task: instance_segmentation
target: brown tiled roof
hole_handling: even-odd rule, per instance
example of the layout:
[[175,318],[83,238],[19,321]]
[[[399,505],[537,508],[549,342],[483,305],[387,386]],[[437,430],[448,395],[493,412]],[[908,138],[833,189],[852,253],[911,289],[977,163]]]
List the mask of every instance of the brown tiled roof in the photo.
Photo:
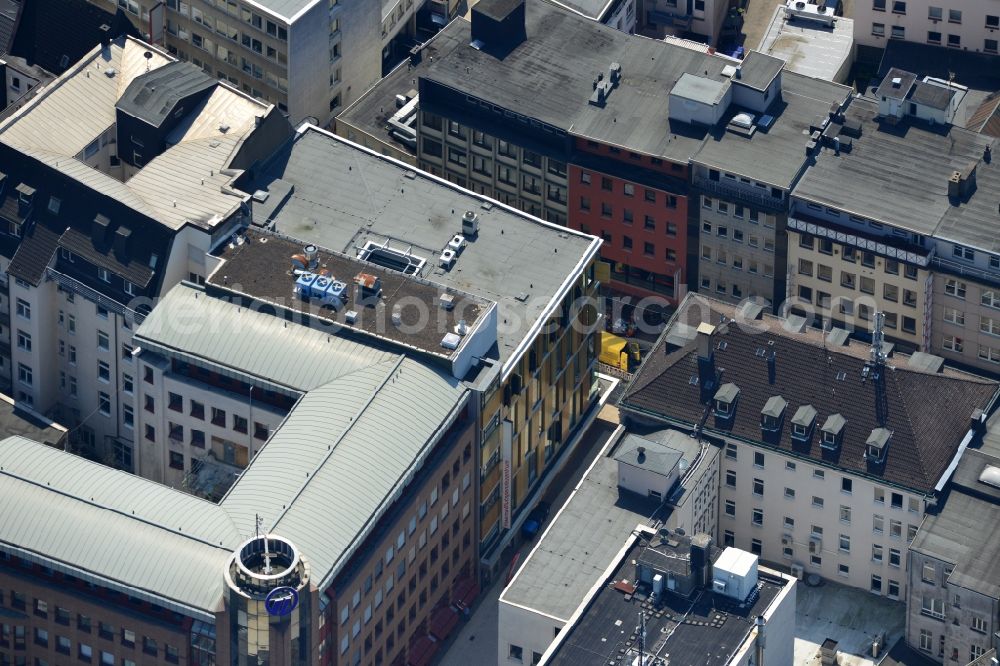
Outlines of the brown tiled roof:
[[[709,414],[704,426],[706,435],[730,435],[818,460],[849,471],[883,478],[887,482],[925,492],[933,489],[954,456],[968,429],[973,410],[986,407],[997,393],[998,382],[951,371],[934,374],[906,368],[904,363],[890,359],[886,380],[889,409],[888,427],[893,433],[883,466],[870,466],[864,457],[865,442],[877,424],[873,381],[862,381],[861,371],[867,359],[859,348],[823,348],[819,331],[793,335],[780,328],[777,318],[754,323],[768,325],[768,330],[757,334],[733,322],[718,329],[713,337],[714,363],[721,376],[717,385],[732,381],[740,390],[734,417],[728,422]],[[676,421],[692,427],[703,419],[706,408],[700,401],[700,386],[692,382],[699,373],[695,341],[679,349],[667,350],[665,334],[651,353],[619,405],[638,414]],[[771,396],[782,396],[787,402],[780,437],[765,443],[760,426],[761,410]],[[809,404],[818,411],[810,444],[792,443],[790,422],[798,407]],[[841,446],[835,453],[820,447],[821,428],[827,417],[838,412],[846,419]],[[776,357],[775,382],[770,384],[766,357],[773,351]],[[720,311],[712,311],[713,322],[720,321]],[[681,316],[690,309],[682,307]]]
[[1000,137],[1000,93],[992,93],[986,99],[973,114],[966,123],[966,127],[971,130],[980,133],[996,137]]

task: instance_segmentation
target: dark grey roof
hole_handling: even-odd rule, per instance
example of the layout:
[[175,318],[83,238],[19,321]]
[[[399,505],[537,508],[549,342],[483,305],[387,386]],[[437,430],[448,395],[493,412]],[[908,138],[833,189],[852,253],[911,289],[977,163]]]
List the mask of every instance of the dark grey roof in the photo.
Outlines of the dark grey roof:
[[[434,84],[463,93],[578,136],[592,138],[639,153],[685,162],[692,158],[736,172],[751,174],[761,181],[788,188],[800,172],[805,159],[803,133],[817,116],[828,112],[832,102],[843,102],[851,92],[847,87],[784,72],[782,102],[770,109],[777,117],[770,130],[745,138],[725,132],[726,121],[741,109],[733,106],[719,127],[709,129],[669,120],[669,93],[685,74],[728,83],[722,72],[733,61],[678,45],[624,33],[545,2],[535,0],[527,4],[527,39],[501,60],[470,46],[471,24],[463,18],[453,21],[425,46],[420,63],[414,67],[401,66],[342,114],[338,120],[389,141],[385,128],[386,118],[395,111],[394,95],[407,93],[420,80],[421,105],[429,104],[428,91]],[[596,75],[607,74],[612,61],[622,65],[622,82],[611,91],[604,108],[588,104]],[[749,59],[751,80],[768,77],[779,60],[764,55]],[[470,123],[489,123],[489,114],[480,113]]]
[[953,89],[930,83],[919,81],[914,84],[912,92],[909,97],[910,101],[939,110],[947,109],[951,102],[957,91]]
[[910,547],[914,551],[930,555],[955,565],[948,582],[1000,600],[1000,539],[996,538],[995,526],[1000,523],[1000,503],[977,498],[962,492],[951,492],[947,497],[940,512],[926,517]]
[[761,91],[765,90],[779,74],[784,66],[784,60],[755,51],[750,51],[744,59],[740,68],[740,75],[738,79],[734,78],[734,83]]
[[682,457],[682,453],[661,443],[632,434],[628,434],[618,446],[614,455],[615,460],[630,466],[648,470],[663,476],[668,476],[676,468]]
[[[846,113],[846,120],[861,123],[862,135],[854,139],[851,151],[837,154],[831,149],[823,149],[794,189],[795,197],[923,235],[933,235],[989,251],[1000,252],[1000,237],[997,233],[997,203],[1000,199],[1000,160],[994,158],[989,165],[982,161],[985,146],[998,143],[996,139],[953,126],[934,126],[906,116],[893,126],[876,120],[879,105],[870,98],[853,98]],[[977,162],[976,190],[967,200],[955,205],[948,199],[948,179],[954,171],[964,169]],[[995,145],[993,155],[1000,154]]]
[[880,98],[883,97],[902,100],[908,96],[916,80],[916,75],[910,72],[896,68],[892,68],[884,77],[875,94]]
[[[532,327],[540,324],[538,314],[568,283],[599,250],[599,239],[553,225],[500,205],[430,175],[366,151],[313,127],[300,133],[256,172],[255,180],[236,183],[244,191],[267,190],[277,179],[295,188],[288,198],[267,220],[255,217],[254,224],[273,223],[279,233],[342,253],[357,256],[356,248],[370,241],[380,243],[390,240],[394,247],[412,246],[412,252],[427,259],[421,278],[498,304],[499,355],[505,363],[525,340]],[[438,255],[455,233],[461,232],[460,217],[471,209],[480,217],[479,235],[467,243],[449,271],[437,266]]]
[[17,25],[18,16],[21,8],[21,2],[18,0],[0,0],[0,56],[8,54],[12,45],[15,29]]
[[[743,439],[852,473],[878,478],[885,482],[926,492],[937,486],[969,428],[969,421],[974,409],[987,409],[996,400],[1000,383],[951,370],[940,373],[930,373],[892,365],[886,376],[889,413],[887,428],[893,432],[883,469],[870,469],[865,460],[865,442],[877,426],[873,381],[862,381],[861,371],[869,356],[852,348],[832,349],[823,345],[820,331],[793,334],[784,331],[776,317],[767,316],[757,323],[762,331],[746,331],[734,322],[714,334],[728,345],[714,350],[716,368],[725,368],[725,377],[741,388],[740,402],[732,418],[707,420],[703,432],[718,437]],[[696,345],[691,342],[676,350],[666,348],[666,332],[649,353],[620,403],[620,409],[668,422],[689,430],[703,420],[700,387],[691,381],[699,375]],[[824,450],[817,441],[802,443],[791,439],[789,426],[783,426],[778,438],[762,436],[760,411],[771,397],[780,394],[792,409],[807,403],[816,408],[820,422],[832,414],[841,414],[847,421],[838,450]],[[697,325],[703,312],[710,312],[714,323],[734,315],[734,308],[691,293],[683,302],[667,331],[680,324]],[[776,352],[775,382],[770,384],[766,359],[757,354],[758,348]],[[834,379],[842,370],[845,379]]]
[[121,10],[114,14],[107,12],[91,2],[76,0],[26,0],[23,7],[11,50],[12,54],[24,57],[29,64],[36,64],[58,76],[76,63],[105,37],[114,38],[124,34],[139,35]]
[[141,119],[157,128],[172,114],[175,107],[182,101],[192,96],[203,94],[216,86],[218,81],[190,62],[172,62],[136,77],[118,100],[117,107],[120,111]]
[[42,222],[29,225],[15,254],[7,270],[8,274],[36,286],[40,283],[47,267],[52,259],[58,245],[60,231],[49,224]]
[[781,592],[787,582],[763,574],[759,575],[759,592],[753,603],[742,607],[732,600],[711,592],[698,595],[691,601],[669,594],[663,596],[664,604],[646,608],[647,593],[640,590],[633,595],[627,595],[612,586],[613,581],[637,581],[637,566],[632,562],[644,556],[642,542],[638,542],[626,552],[615,571],[587,602],[577,620],[560,632],[559,643],[548,662],[552,666],[572,666],[625,663],[615,658],[637,648],[634,631],[639,625],[639,612],[645,609],[647,638],[646,650],[669,660],[670,666],[723,666],[729,662],[753,629],[755,616],[764,614]]

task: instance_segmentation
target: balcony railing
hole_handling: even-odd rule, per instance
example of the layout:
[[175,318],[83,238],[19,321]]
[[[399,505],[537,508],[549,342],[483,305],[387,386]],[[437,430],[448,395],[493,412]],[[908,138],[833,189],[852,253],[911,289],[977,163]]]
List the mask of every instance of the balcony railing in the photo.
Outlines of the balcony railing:
[[759,194],[741,187],[729,185],[723,182],[711,180],[703,176],[695,176],[694,180],[696,187],[718,196],[737,201],[771,211],[781,211],[787,206],[784,199],[778,199],[767,194]]
[[1000,271],[995,270],[985,269],[962,262],[956,261],[948,258],[935,255],[931,257],[931,262],[934,267],[948,273],[960,276],[968,277],[996,286],[1000,286]]

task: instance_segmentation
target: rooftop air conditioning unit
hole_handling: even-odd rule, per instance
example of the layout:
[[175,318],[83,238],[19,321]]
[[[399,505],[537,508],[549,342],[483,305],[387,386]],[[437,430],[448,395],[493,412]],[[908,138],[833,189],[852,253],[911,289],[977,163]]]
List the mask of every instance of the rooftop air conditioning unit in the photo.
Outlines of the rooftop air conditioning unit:
[[800,564],[792,564],[790,567],[790,572],[792,576],[801,581],[804,577],[804,567]]
[[479,219],[477,214],[473,211],[466,211],[462,217],[462,234],[465,236],[473,236],[477,234],[479,229]]
[[455,251],[451,249],[444,249],[439,258],[439,264],[442,268],[449,269],[455,261]]

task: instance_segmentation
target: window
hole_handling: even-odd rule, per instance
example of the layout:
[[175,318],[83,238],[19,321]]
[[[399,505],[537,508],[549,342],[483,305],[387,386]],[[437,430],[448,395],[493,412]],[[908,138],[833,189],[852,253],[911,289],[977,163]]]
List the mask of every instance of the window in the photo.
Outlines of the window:
[[737,460],[737,448],[735,444],[726,444],[726,449],[725,454],[726,458],[733,460]]
[[515,661],[520,662],[523,660],[523,649],[521,646],[510,644],[508,658]]
[[919,649],[928,653],[931,653],[933,649],[933,635],[928,629],[920,629],[919,640]]
[[765,462],[765,457],[763,452],[755,451],[754,454],[754,466],[758,468],[764,468]]
[[987,633],[987,624],[986,620],[982,617],[977,615],[972,615],[971,626],[972,630],[981,633]]
[[845,505],[840,505],[840,522],[850,524],[851,520],[852,511],[850,507]]
[[103,392],[99,392],[99,410],[102,415],[106,416],[110,416],[111,410],[110,394]]
[[841,492],[849,495],[852,494],[853,484],[853,480],[847,477],[842,477]]
[[850,536],[841,534],[839,537],[839,549],[841,552],[848,553],[850,552]]
[[816,508],[823,508],[824,504],[824,498],[817,496],[812,496],[812,506]]
[[725,500],[725,515],[735,517],[736,513],[735,505],[735,501],[731,500]]
[[[998,39],[988,39],[984,39],[984,52],[996,54],[998,51]],[[987,17],[988,20],[991,17]]]
[[906,2],[903,0],[894,0],[892,7],[892,12],[898,14],[906,14]]
[[794,499],[795,497],[795,490],[792,488],[786,487],[784,490],[784,497],[788,499]]
[[886,9],[886,0],[873,0],[873,11],[880,11],[884,12]]
[[754,508],[752,512],[752,523],[757,526],[762,526],[763,522],[763,510],[758,508]]
[[870,587],[870,591],[874,593],[880,594],[882,589],[882,577],[876,574],[872,574],[871,579]]
[[966,296],[967,284],[960,281],[950,278],[945,280],[945,294],[956,297],[964,300]]
[[890,520],[890,537],[896,539],[900,539],[902,534],[902,525],[901,521],[895,520]]
[[840,563],[842,564],[838,564],[838,575],[845,577],[849,577],[849,566],[846,564]]
[[21,298],[16,298],[16,313],[19,317],[30,320],[31,316],[31,307],[29,303]]
[[949,23],[961,24],[962,20],[962,10],[950,9],[949,12]]
[[961,46],[961,35],[949,34],[948,37],[948,42],[947,44],[949,47],[958,48]]
[[109,364],[105,361],[98,361],[98,377],[101,382],[108,383],[110,380],[110,368]]
[[18,378],[19,382],[30,387],[33,383],[33,372],[31,368],[19,362],[18,367]]
[[873,515],[873,533],[878,535],[884,533],[884,520],[883,516],[875,514],[877,515]]
[[764,491],[764,482],[762,479],[754,478],[753,483],[752,491],[754,495],[762,496]]
[[891,32],[890,37],[893,39],[897,39],[901,40],[905,39],[905,28],[902,26],[891,26]]
[[874,491],[874,501],[879,504],[885,504],[885,493],[884,489],[875,486]]
[[30,352],[32,348],[31,337],[30,335],[18,329],[17,334],[17,344],[18,348],[28,352]]
[[881,563],[883,560],[883,547],[877,544],[872,546],[872,561],[874,562]]
[[813,470],[813,477],[820,480],[825,480],[825,471],[821,469],[817,468]]
[[954,308],[945,307],[943,310],[943,317],[945,321],[959,325],[965,325],[965,316],[964,311]]
[[935,597],[924,595],[921,601],[921,613],[927,615],[940,619],[944,619],[944,604],[943,600]]
[[890,500],[891,504],[891,508],[896,509],[902,509],[903,505],[903,497],[901,493],[892,492]]
[[244,417],[233,414],[233,429],[234,431],[246,434],[248,431],[248,420]]
[[901,553],[900,549],[890,548],[889,555],[889,565],[897,568],[901,566]]

